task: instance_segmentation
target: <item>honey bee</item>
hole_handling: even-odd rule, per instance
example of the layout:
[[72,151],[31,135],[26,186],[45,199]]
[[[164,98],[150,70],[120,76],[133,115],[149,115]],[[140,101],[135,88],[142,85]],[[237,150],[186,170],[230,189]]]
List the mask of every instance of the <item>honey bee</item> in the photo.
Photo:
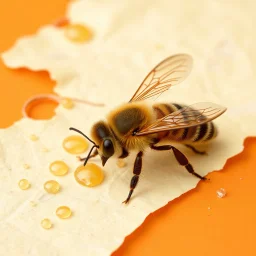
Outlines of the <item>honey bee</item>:
[[[175,158],[180,165],[185,167],[188,172],[200,179],[205,180],[206,178],[195,172],[191,164],[185,155],[179,150],[170,144],[173,142],[185,145],[192,149],[195,153],[204,154],[196,149],[196,145],[210,141],[217,136],[217,130],[215,126],[211,121],[225,112],[226,108],[213,103],[197,103],[188,106],[175,103],[160,103],[150,104],[145,100],[156,98],[166,91],[173,85],[180,83],[188,76],[192,68],[193,61],[191,56],[186,54],[178,54],[169,57],[160,62],[146,77],[128,103],[123,104],[108,114],[106,121],[102,120],[93,125],[91,132],[92,140],[79,130],[74,128],[70,128],[86,137],[93,145],[87,157],[81,159],[85,166],[89,158],[100,155],[103,167],[110,157],[125,158],[128,156],[130,151],[134,150],[138,151],[134,164],[129,193],[127,199],[122,203],[128,203],[134,190],[138,183],[142,167],[142,159],[144,150],[148,147],[152,149],[161,151],[170,150],[174,153]],[[162,142],[166,142],[166,145],[162,145]],[[161,142],[161,145],[157,144]]]

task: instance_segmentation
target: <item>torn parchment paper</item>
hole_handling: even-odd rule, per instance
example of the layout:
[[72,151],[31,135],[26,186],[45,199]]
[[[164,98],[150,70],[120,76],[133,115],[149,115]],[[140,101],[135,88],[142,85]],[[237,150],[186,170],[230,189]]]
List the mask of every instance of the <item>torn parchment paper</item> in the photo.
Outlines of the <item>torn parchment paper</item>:
[[[178,53],[188,53],[194,57],[194,67],[190,76],[182,83],[172,88],[157,100],[190,104],[209,101],[228,107],[228,111],[216,120],[220,135],[208,148],[208,156],[196,155],[187,148],[179,147],[188,157],[198,173],[205,175],[209,172],[221,169],[228,158],[241,151],[244,137],[255,134],[255,99],[256,91],[254,75],[256,68],[256,57],[254,49],[255,34],[252,29],[252,21],[255,17],[251,1],[240,6],[239,2],[215,1],[197,1],[196,9],[193,1],[120,1],[90,1],[75,2],[69,5],[67,15],[73,23],[86,24],[94,30],[95,36],[91,43],[75,44],[66,39],[62,29],[51,26],[42,27],[35,35],[21,38],[11,49],[2,55],[7,66],[11,68],[26,67],[33,70],[47,70],[57,83],[55,90],[59,95],[106,103],[107,107],[99,108],[78,104],[71,111],[59,106],[56,111],[56,116],[47,121],[36,121],[29,119],[22,119],[9,128],[0,130],[0,184],[1,188],[0,201],[1,208],[0,217],[1,238],[0,243],[0,252],[10,255],[108,255],[122,244],[125,237],[140,225],[148,214],[163,206],[173,199],[196,186],[199,180],[178,165],[170,152],[146,152],[140,181],[129,205],[120,204],[126,198],[132,173],[134,154],[129,155],[126,166],[122,168],[117,167],[115,160],[109,160],[104,169],[106,177],[102,185],[92,188],[87,188],[77,184],[73,176],[74,171],[79,164],[74,156],[65,152],[61,146],[63,139],[72,133],[67,129],[71,126],[76,127],[88,134],[93,123],[103,118],[110,109],[129,100],[147,73],[160,61],[170,55]],[[49,163],[56,160],[64,160],[70,167],[70,173],[64,177],[53,177],[48,170]],[[63,190],[58,194],[49,196],[43,189],[44,181],[55,178],[61,185]],[[67,220],[60,220],[55,215],[55,209],[61,205],[67,205],[73,210],[73,216]],[[40,226],[40,221],[44,218],[50,218],[55,226],[50,231],[43,230]],[[22,192],[16,183],[22,178],[27,178],[31,184],[31,189]],[[28,139],[32,133],[40,138],[35,142]],[[24,169],[23,164],[30,164],[30,169]],[[100,164],[100,160],[94,159],[95,163]],[[50,150],[45,152],[44,147]]]

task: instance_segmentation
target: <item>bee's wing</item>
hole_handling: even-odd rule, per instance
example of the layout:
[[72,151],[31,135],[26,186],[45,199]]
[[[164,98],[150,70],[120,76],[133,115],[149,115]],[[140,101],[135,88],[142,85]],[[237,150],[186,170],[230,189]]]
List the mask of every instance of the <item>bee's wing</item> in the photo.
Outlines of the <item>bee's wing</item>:
[[192,105],[181,108],[181,109],[163,117],[163,118],[159,119],[149,126],[137,132],[136,136],[144,135],[168,130],[184,128],[200,125],[210,121],[216,118],[225,112],[226,108],[216,104],[212,103],[205,102],[203,103],[196,103]]
[[189,74],[192,68],[193,61],[191,56],[186,54],[179,54],[168,57],[157,65],[147,76],[137,90],[129,102],[140,101],[153,97],[157,97],[167,90],[173,85],[177,84],[183,81]]

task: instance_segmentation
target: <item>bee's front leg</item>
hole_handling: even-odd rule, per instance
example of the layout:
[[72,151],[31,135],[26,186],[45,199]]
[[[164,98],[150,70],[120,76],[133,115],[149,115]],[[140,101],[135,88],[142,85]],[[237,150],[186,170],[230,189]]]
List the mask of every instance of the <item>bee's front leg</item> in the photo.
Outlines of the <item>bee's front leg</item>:
[[141,172],[142,166],[142,159],[143,153],[141,150],[137,155],[134,164],[133,173],[134,175],[131,180],[130,185],[130,190],[127,199],[122,202],[126,204],[128,203],[135,188],[139,180],[139,176]]
[[[90,155],[89,159],[98,155],[98,152],[96,148],[93,153]],[[77,159],[80,161],[85,161],[87,157],[81,158],[83,157],[77,156]]]

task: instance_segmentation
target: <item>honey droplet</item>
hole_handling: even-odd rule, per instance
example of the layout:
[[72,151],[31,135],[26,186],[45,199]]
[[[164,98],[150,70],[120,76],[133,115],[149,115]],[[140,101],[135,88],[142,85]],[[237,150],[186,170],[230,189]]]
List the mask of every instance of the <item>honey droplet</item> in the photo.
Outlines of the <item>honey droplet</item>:
[[73,103],[72,99],[68,98],[62,98],[60,103],[61,103],[62,106],[67,109],[72,109],[74,107],[74,103]]
[[50,220],[46,218],[41,221],[41,226],[45,229],[50,229],[52,226],[52,224]]
[[30,184],[28,180],[24,179],[21,179],[23,180],[20,180],[18,184],[20,188],[20,189],[25,190],[27,190],[30,186]]
[[34,135],[36,134],[31,134],[30,136],[30,140],[35,141],[37,141],[39,139],[38,136]]
[[80,154],[85,152],[88,148],[88,142],[82,137],[78,135],[73,135],[64,139],[62,146],[68,153],[73,154]]
[[159,43],[155,45],[156,49],[161,50],[164,48],[164,45]]
[[126,165],[125,161],[122,159],[118,159],[116,163],[119,168],[125,167]]
[[55,194],[59,192],[60,188],[60,184],[56,181],[54,180],[50,180],[44,183],[44,187],[45,191],[51,194]]
[[65,219],[70,217],[72,213],[70,208],[66,206],[61,206],[57,208],[56,213],[57,216],[62,219]]
[[51,173],[56,176],[62,176],[66,175],[69,169],[69,168],[65,162],[61,161],[55,161],[51,163],[49,168]]
[[101,184],[104,178],[104,174],[102,169],[100,167],[93,163],[87,163],[86,167],[82,165],[77,168],[74,174],[76,181],[80,184],[84,186],[92,187]]
[[42,152],[49,152],[49,149],[44,147],[43,149],[42,147]]
[[30,165],[26,164],[24,164],[23,167],[25,169],[29,169],[30,167]]
[[66,38],[67,38],[71,41],[77,43],[82,43],[88,41],[92,39],[93,35],[92,31],[87,27],[83,25],[79,24],[70,24],[64,27],[65,31],[64,31]]
[[37,205],[37,203],[33,201],[30,201],[30,204],[32,207],[36,207]]

